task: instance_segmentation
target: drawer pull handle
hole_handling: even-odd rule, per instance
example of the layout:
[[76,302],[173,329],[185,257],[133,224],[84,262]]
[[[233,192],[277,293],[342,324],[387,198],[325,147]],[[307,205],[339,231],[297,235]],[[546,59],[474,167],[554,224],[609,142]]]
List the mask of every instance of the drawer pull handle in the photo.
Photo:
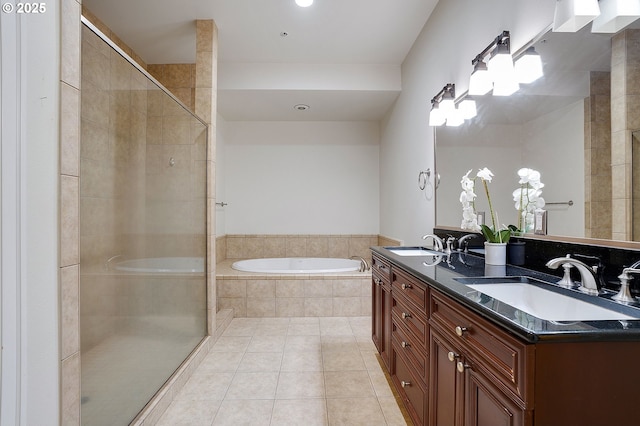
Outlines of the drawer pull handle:
[[402,289],[405,290],[410,289],[413,287],[409,284],[404,284],[404,282],[401,286]]
[[411,318],[411,315],[408,313],[403,312],[402,314],[402,318],[404,319],[409,318]]
[[460,337],[462,337],[465,332],[469,330],[465,327],[457,326],[455,328],[455,333]]
[[460,357],[460,355],[453,352],[454,351],[449,351],[451,352],[448,352],[448,357],[449,361],[453,362]]
[[458,361],[457,364],[457,369],[459,373],[464,373],[465,369],[469,368],[471,366],[460,361]]
[[401,386],[404,388],[408,386],[411,386],[411,382],[407,381],[401,381]]
[[402,348],[405,348],[410,347],[410,344],[404,341],[402,341],[401,344]]

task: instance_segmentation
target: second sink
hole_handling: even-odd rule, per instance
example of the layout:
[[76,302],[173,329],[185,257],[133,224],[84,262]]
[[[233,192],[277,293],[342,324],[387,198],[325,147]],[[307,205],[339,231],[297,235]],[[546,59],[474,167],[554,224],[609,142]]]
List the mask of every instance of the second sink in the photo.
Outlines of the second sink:
[[[606,320],[621,320],[640,319],[640,310],[637,316],[632,316],[594,303],[590,303],[572,295],[572,291],[557,288],[549,289],[543,287],[550,285],[543,282],[525,277],[516,277],[494,278],[483,277],[479,278],[461,278],[455,279],[470,288],[505,304],[541,319],[553,321],[583,321]],[[614,303],[609,301],[601,301],[614,307]]]

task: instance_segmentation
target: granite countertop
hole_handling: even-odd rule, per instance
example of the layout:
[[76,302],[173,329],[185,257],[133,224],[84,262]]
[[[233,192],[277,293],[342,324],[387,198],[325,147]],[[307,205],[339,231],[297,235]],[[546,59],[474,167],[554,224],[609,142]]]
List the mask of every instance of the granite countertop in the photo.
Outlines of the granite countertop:
[[558,282],[558,277],[516,266],[497,266],[485,265],[483,257],[474,254],[453,252],[448,256],[443,254],[438,264],[430,265],[438,258],[431,256],[400,256],[382,247],[371,247],[372,251],[380,255],[431,286],[453,298],[465,306],[515,335],[529,342],[560,341],[596,341],[600,340],[615,341],[640,341],[640,306],[629,306],[613,302],[601,296],[589,296],[573,290],[574,297],[608,308],[612,306],[619,312],[639,319],[635,320],[562,321],[554,321],[538,318],[468,287],[456,280],[456,278],[492,276],[497,277],[511,277],[526,276],[550,283]]

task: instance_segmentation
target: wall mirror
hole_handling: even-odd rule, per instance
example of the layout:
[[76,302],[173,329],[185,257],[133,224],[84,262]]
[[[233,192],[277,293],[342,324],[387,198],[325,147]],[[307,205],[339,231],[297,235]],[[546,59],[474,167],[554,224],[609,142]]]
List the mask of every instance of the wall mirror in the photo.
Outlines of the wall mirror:
[[[460,227],[462,211],[459,199],[461,178],[470,169],[474,175],[479,168],[488,167],[495,175],[489,187],[492,201],[499,223],[507,225],[517,223],[517,212],[511,195],[518,186],[517,171],[524,166],[540,171],[544,185],[543,196],[547,204],[548,218],[547,234],[555,236],[603,238],[593,235],[585,235],[585,185],[592,183],[585,181],[585,150],[585,113],[590,113],[584,101],[590,94],[590,86],[593,80],[609,74],[611,67],[611,40],[614,34],[593,34],[589,25],[576,33],[554,33],[547,30],[532,42],[543,61],[544,77],[528,85],[523,84],[517,93],[507,98],[489,95],[476,97],[478,116],[458,127],[435,127],[436,170],[440,177],[440,184],[437,190],[436,219],[437,226]],[[488,211],[487,199],[479,182],[476,187],[476,211]],[[596,186],[606,187],[606,183],[592,182]],[[640,28],[635,22],[630,28]]]

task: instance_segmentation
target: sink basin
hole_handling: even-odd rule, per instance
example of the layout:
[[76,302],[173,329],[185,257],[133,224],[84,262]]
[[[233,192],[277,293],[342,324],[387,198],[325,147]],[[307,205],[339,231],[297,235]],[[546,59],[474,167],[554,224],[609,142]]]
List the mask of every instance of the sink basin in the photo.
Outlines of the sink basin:
[[443,253],[438,251],[429,249],[424,247],[383,247],[396,255],[403,256],[436,256],[443,255]]
[[[463,278],[455,279],[472,289],[538,318],[551,321],[583,321],[606,320],[619,320],[640,319],[640,314],[636,317],[632,316],[592,303],[571,296],[571,291],[567,290],[567,294],[560,293],[561,289],[548,289],[543,287],[550,285],[540,281],[524,277],[512,277],[502,278],[484,277],[467,279]],[[614,302],[602,301],[609,304]]]

